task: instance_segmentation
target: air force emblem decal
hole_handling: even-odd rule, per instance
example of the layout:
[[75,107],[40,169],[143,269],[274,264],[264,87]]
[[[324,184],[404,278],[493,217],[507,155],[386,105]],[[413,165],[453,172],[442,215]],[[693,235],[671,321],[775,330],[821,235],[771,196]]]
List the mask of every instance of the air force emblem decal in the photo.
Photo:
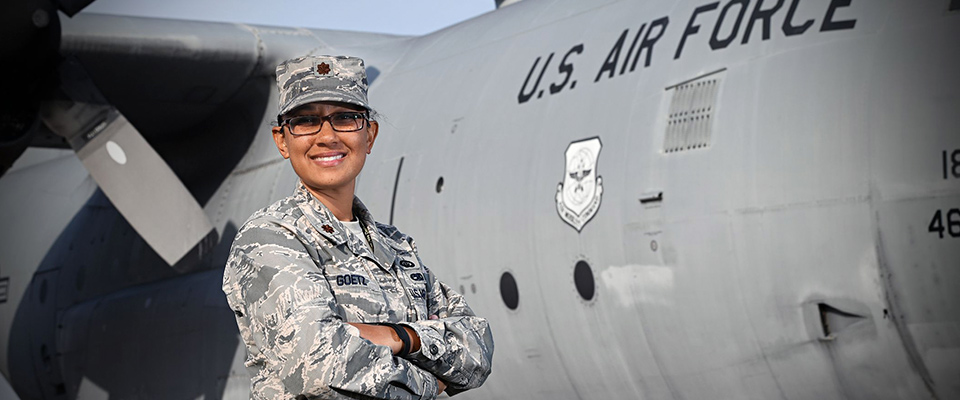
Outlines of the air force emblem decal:
[[601,203],[602,189],[602,179],[599,175],[597,169],[598,158],[602,145],[598,136],[589,139],[573,142],[567,147],[565,154],[566,162],[563,181],[559,183],[556,195],[557,210],[560,217],[580,233],[585,224],[591,220],[598,210]]

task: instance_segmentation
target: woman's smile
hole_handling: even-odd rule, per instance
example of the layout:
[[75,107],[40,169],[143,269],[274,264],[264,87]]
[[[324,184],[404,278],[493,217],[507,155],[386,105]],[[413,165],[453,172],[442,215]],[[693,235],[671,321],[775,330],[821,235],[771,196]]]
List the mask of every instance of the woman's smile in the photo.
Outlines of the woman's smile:
[[310,159],[314,161],[318,165],[325,167],[330,167],[340,165],[344,160],[347,154],[342,152],[338,152],[328,153],[330,152],[316,155],[309,156]]

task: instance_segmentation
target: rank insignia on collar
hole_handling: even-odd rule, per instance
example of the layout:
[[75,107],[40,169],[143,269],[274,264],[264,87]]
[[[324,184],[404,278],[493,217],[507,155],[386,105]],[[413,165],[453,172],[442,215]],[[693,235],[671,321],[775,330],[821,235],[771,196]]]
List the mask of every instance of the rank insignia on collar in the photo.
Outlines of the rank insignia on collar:
[[317,72],[322,75],[329,73],[331,69],[330,68],[328,64],[324,62],[323,62],[318,65],[317,66]]
[[332,226],[325,224],[320,227],[326,232],[329,233],[334,233],[334,229]]

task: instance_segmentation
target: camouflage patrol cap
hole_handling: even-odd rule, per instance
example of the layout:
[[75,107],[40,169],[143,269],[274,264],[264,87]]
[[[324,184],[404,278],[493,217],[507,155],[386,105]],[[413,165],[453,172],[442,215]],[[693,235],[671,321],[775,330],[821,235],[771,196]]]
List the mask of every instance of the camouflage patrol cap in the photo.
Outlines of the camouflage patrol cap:
[[277,67],[276,71],[279,94],[279,114],[283,115],[300,106],[308,103],[322,101],[342,102],[356,105],[369,109],[367,98],[368,85],[363,59],[346,56],[322,56],[300,57],[281,62]]

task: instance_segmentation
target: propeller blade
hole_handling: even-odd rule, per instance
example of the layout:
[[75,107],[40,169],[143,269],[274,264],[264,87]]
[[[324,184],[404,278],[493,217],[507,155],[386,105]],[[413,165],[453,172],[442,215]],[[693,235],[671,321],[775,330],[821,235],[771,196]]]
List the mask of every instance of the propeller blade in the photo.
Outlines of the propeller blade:
[[119,111],[108,105],[68,101],[51,101],[41,104],[41,117],[50,129],[65,138],[101,189],[123,216],[154,250],[169,264],[182,272],[189,271],[195,262],[177,263],[192,250],[203,253],[217,242],[217,234],[207,216],[192,195],[166,163],[137,130]]

